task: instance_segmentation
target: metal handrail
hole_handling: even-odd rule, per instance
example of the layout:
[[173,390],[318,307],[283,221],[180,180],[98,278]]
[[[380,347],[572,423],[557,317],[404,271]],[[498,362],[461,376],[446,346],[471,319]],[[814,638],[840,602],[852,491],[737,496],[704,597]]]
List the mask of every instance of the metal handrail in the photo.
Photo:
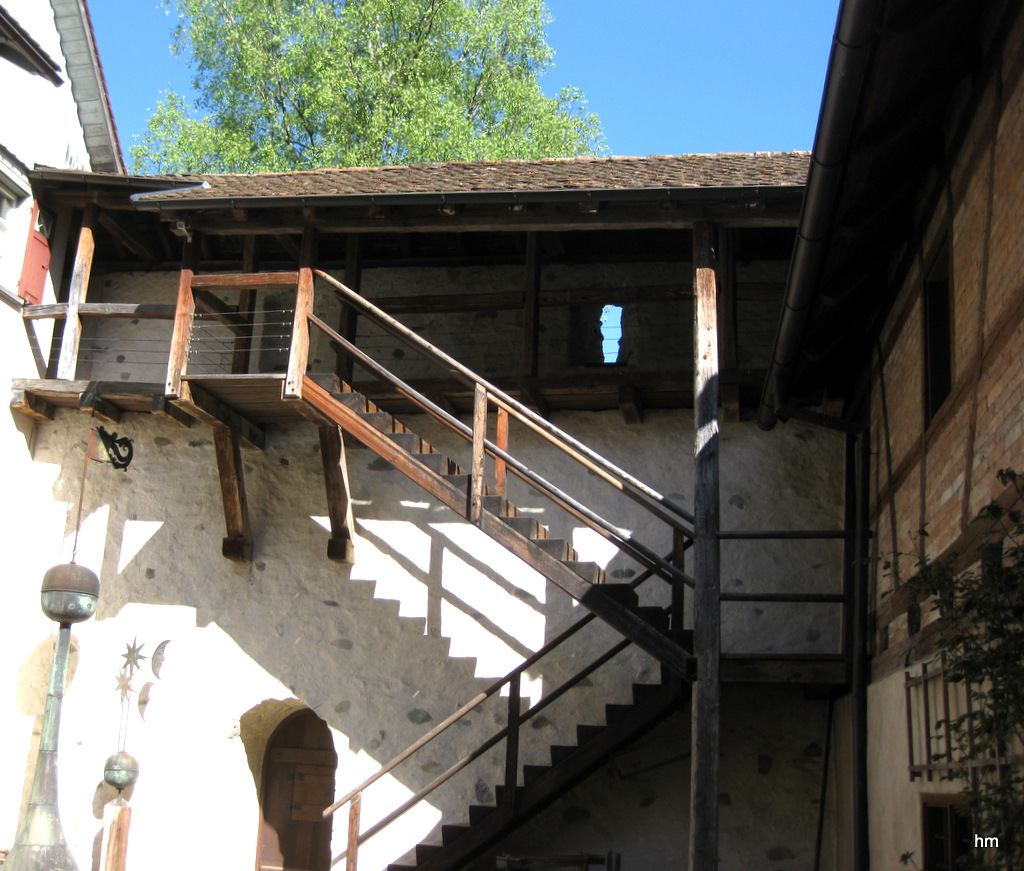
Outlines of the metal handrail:
[[[506,685],[517,687],[523,673],[570,638],[595,619],[596,615],[591,613],[584,616],[483,691],[400,753],[340,799],[325,808],[321,815],[325,820],[349,802],[356,811],[355,829],[350,828],[350,840],[346,850],[332,860],[332,866],[352,854],[352,850],[379,833],[420,801],[503,740],[512,736],[514,724],[516,735],[523,725],[591,674],[634,643],[630,638],[624,638],[593,660],[534,705],[512,723],[498,731],[365,831],[358,832],[358,809],[364,791],[433,740]],[[634,589],[654,575],[653,570],[647,570],[631,581],[629,586]],[[519,693],[510,693],[510,704],[518,704]],[[514,792],[516,783],[506,783],[506,788]]]

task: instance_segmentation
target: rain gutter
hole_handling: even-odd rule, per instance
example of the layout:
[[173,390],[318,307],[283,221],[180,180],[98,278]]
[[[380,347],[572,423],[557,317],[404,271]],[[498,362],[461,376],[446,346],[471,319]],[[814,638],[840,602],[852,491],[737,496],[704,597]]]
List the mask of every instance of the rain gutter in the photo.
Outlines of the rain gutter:
[[155,199],[161,192],[153,191],[132,195],[132,201],[141,210],[165,211],[289,207],[305,208],[340,206],[422,205],[451,206],[466,204],[506,204],[511,206],[551,202],[589,202],[632,201],[636,202],[671,201],[748,203],[753,207],[760,201],[792,199],[800,194],[802,185],[783,185],[716,187],[673,187],[613,189],[570,189],[519,191],[404,192],[363,194],[339,194],[201,197],[190,198],[178,196],[172,199]]
[[779,419],[781,409],[787,401],[825,261],[836,202],[849,150],[851,133],[858,109],[870,58],[879,32],[878,23],[883,0],[843,0],[839,11],[805,193],[780,321],[758,412],[758,424],[763,429],[771,429]]

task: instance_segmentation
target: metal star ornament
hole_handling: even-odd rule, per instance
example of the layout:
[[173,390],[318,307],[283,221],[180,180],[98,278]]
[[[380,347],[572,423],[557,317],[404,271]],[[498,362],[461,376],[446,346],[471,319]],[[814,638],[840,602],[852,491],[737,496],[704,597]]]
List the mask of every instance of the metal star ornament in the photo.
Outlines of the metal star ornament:
[[141,667],[141,661],[149,658],[141,653],[143,646],[137,643],[137,636],[130,645],[127,645],[127,652],[121,656],[126,660],[126,666],[132,673]]
[[122,671],[117,674],[117,689],[120,693],[122,702],[129,696],[132,691],[129,675],[124,671]]

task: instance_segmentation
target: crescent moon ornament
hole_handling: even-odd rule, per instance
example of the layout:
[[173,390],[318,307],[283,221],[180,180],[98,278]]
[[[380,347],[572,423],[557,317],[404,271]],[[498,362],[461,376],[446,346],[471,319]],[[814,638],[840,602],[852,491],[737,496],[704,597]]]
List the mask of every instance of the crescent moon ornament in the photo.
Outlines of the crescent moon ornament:
[[145,715],[145,710],[149,703],[151,698],[151,690],[154,685],[154,682],[147,682],[139,692],[137,705],[140,716],[144,721]]
[[165,659],[165,651],[166,647],[170,642],[170,638],[158,644],[154,652],[151,657],[151,666],[153,674],[156,678],[161,679],[160,672]]

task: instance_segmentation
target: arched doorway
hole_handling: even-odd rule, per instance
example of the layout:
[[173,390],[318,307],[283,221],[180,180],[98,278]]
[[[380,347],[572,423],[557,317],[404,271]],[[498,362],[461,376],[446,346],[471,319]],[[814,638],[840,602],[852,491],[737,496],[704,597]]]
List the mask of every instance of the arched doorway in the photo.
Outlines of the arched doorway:
[[305,709],[289,715],[275,730],[268,743],[264,759],[260,806],[260,824],[256,871],[326,871],[330,868],[332,820],[322,820],[321,811],[333,801],[337,760],[329,727],[311,710]]

